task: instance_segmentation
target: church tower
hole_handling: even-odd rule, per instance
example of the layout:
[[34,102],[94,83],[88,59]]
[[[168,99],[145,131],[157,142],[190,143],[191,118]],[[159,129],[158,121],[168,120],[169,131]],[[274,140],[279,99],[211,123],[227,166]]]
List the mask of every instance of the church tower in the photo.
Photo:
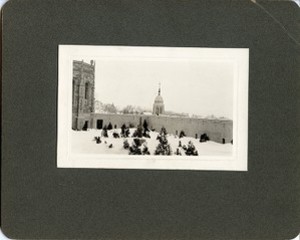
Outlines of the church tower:
[[94,98],[95,80],[94,82],[95,76],[95,63],[93,60],[88,63],[81,61],[73,61],[73,83],[72,106],[72,129],[77,130],[86,130],[87,128],[91,128],[92,124],[91,114],[94,112]]
[[163,99],[161,95],[161,89],[159,84],[158,94],[155,99],[153,106],[153,115],[159,115],[164,114],[165,109],[164,108],[164,104]]

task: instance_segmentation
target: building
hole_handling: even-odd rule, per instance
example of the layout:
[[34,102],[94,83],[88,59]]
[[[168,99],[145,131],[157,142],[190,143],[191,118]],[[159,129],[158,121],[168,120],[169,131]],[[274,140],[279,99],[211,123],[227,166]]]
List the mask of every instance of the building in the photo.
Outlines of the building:
[[118,114],[96,113],[94,111],[94,106],[95,102],[94,98],[95,80],[95,64],[92,60],[90,64],[80,61],[73,61],[73,103],[72,128],[75,130],[87,130],[88,128],[97,129],[101,129],[110,123],[119,128],[124,124],[134,128],[146,120],[150,129],[158,131],[163,127],[165,127],[168,133],[177,135],[183,130],[186,136],[195,137],[199,137],[200,135],[205,133],[209,136],[210,140],[221,143],[229,143],[233,138],[233,124],[232,120],[224,119],[193,118],[187,117],[170,116],[165,114],[165,108],[163,99],[161,95],[161,90],[159,86],[158,94],[154,101],[152,115],[136,114]]
[[94,98],[95,76],[95,65],[94,61],[91,61],[90,64],[86,63],[83,61],[73,61],[73,75],[72,108],[72,128],[78,130],[86,129],[91,127],[91,115],[94,111]]
[[164,103],[163,99],[161,95],[161,89],[159,85],[158,94],[155,99],[153,106],[153,115],[157,115],[157,116],[159,115],[164,114],[165,110],[164,107]]

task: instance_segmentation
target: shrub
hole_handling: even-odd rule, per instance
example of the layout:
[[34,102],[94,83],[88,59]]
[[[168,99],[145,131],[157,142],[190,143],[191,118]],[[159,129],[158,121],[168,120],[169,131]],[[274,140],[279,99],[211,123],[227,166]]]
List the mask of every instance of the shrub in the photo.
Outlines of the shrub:
[[115,132],[113,134],[114,139],[115,138],[120,138],[120,137],[119,133]]
[[113,128],[111,123],[109,121],[108,127],[107,125],[107,130],[111,130]]
[[131,145],[129,148],[129,155],[142,155],[142,152],[141,147],[142,143],[141,139],[137,138],[133,139],[132,147]]
[[95,136],[94,138],[97,144],[100,144],[102,142],[100,136]]
[[129,149],[130,146],[128,140],[126,140],[128,139],[124,140],[123,145],[124,150],[125,149]]
[[121,137],[129,137],[130,132],[129,127],[128,129],[124,123],[121,127]]
[[182,129],[179,136],[179,138],[185,137],[186,136],[184,131]]
[[200,142],[204,142],[209,141],[209,138],[207,134],[205,133],[203,134],[201,134],[200,138]]
[[175,154],[178,155],[182,155],[179,149],[180,148],[177,148]]
[[198,153],[194,145],[190,140],[187,147],[187,148],[185,152],[186,155],[191,156],[191,155],[196,156],[198,155]]
[[144,144],[143,147],[142,154],[145,155],[150,155],[150,153],[146,144]]
[[143,128],[139,125],[133,134],[132,137],[136,137],[141,138],[143,137]]
[[158,144],[154,153],[156,155],[171,155],[171,148],[169,143],[168,142],[166,135],[166,129],[163,127],[160,132],[160,133],[157,138],[159,140],[159,144]]

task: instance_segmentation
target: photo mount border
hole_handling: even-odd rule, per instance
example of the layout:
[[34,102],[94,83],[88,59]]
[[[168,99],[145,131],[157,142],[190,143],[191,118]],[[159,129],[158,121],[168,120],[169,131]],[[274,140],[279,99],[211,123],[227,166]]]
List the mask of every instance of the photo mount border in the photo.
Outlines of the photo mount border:
[[[58,125],[57,130],[57,168],[93,168],[116,169],[136,169],[179,170],[210,170],[233,171],[248,171],[248,96],[249,74],[249,48],[211,48],[189,47],[119,46],[66,45],[58,45],[59,62],[58,69],[58,116],[57,121]],[[184,157],[161,156],[113,155],[91,154],[71,154],[71,142],[70,135],[71,131],[72,105],[72,81],[66,81],[66,79],[72,79],[72,64],[74,59],[82,59],[83,57],[92,59],[107,58],[148,58],[159,59],[166,58],[175,60],[186,59],[201,61],[229,61],[233,62],[234,68],[234,84],[233,137],[234,141],[233,148],[233,153],[231,157],[210,156]]]

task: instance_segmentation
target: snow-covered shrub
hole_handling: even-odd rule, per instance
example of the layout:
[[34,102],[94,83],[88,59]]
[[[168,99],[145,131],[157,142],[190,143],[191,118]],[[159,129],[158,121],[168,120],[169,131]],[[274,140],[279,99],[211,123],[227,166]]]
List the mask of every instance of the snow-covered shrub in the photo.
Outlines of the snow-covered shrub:
[[101,143],[101,139],[100,136],[95,136],[94,139],[98,145],[99,144]]
[[115,132],[113,134],[114,139],[115,138],[120,138],[120,137],[119,133]]
[[165,135],[166,137],[167,133],[166,128],[164,127],[162,127],[160,133],[160,135]]
[[121,137],[126,137],[124,138],[129,137],[130,133],[129,127],[128,129],[124,123],[121,127]]
[[148,121],[147,123],[146,118],[143,123],[144,132],[149,131],[148,126]]
[[128,139],[124,140],[123,145],[124,150],[125,149],[129,149],[130,146],[128,140],[126,140]]
[[143,130],[142,126],[139,125],[133,134],[132,137],[134,137],[137,138],[135,137],[142,138],[143,136]]
[[160,133],[157,138],[159,140],[159,144],[158,144],[154,153],[156,155],[171,155],[171,148],[169,143],[168,142],[166,134],[167,135],[166,129],[163,127],[160,132]]
[[204,142],[209,141],[209,138],[207,134],[205,133],[203,134],[201,134],[200,138],[200,142]]
[[182,155],[179,149],[180,148],[177,148],[175,154],[178,155]]
[[125,137],[129,137],[130,133],[130,131],[128,127],[125,132]]
[[196,156],[198,155],[198,153],[194,145],[190,140],[188,143],[188,144],[187,148],[185,152],[186,155],[191,156],[191,155]]
[[143,148],[142,153],[144,155],[150,155],[149,148],[148,150],[147,144],[143,144]]
[[113,128],[111,123],[110,121],[107,127],[107,130],[111,130]]
[[186,135],[184,131],[182,130],[179,135],[179,138],[185,137]]
[[134,138],[136,139],[133,139],[133,143],[132,144],[129,148],[129,155],[142,155],[141,144],[142,146],[142,140],[138,138]]

